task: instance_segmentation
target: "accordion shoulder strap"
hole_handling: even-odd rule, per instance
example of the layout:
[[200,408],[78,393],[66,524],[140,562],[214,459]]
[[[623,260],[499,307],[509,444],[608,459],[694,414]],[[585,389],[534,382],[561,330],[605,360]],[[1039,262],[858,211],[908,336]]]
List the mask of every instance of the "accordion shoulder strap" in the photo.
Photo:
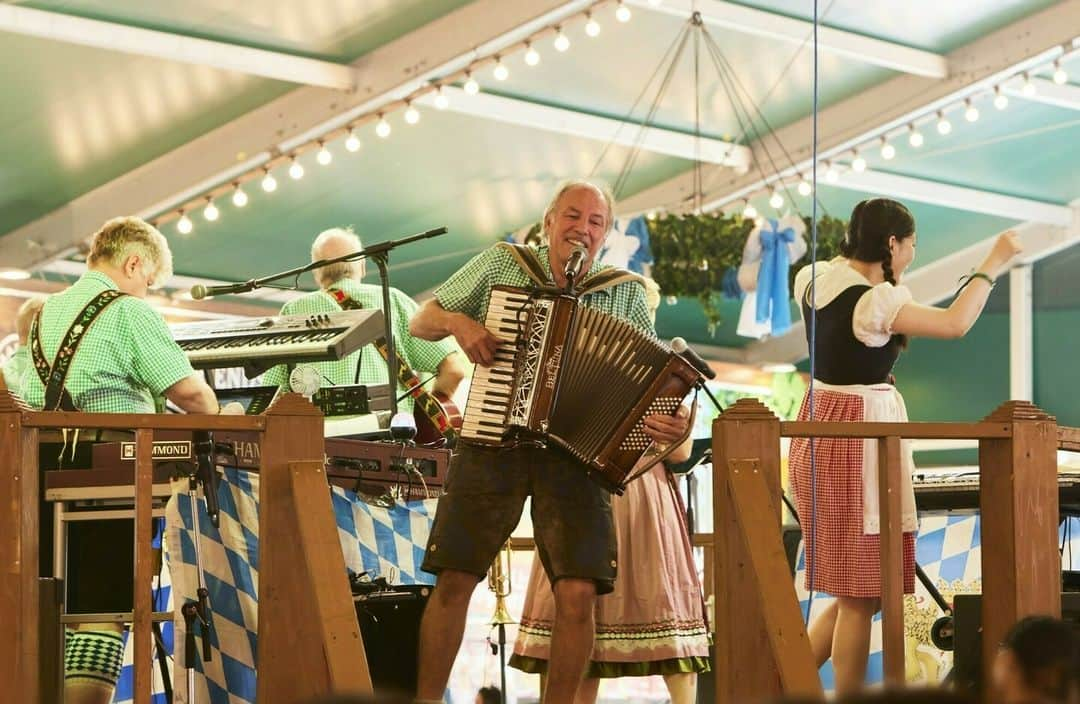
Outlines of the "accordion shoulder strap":
[[[514,258],[523,272],[538,286],[552,286],[553,282],[548,275],[538,257],[535,249],[529,246],[504,241],[496,244],[500,247],[506,249]],[[636,282],[644,288],[645,284],[644,278],[637,274],[617,267],[610,267],[602,270],[586,278],[578,290],[579,296],[614,287],[629,281]]]
[[580,295],[586,294],[614,287],[626,282],[636,282],[644,289],[646,285],[643,277],[627,270],[615,267],[611,267],[602,270],[584,280],[578,290]]
[[548,275],[538,257],[534,248],[524,245],[504,241],[497,243],[497,246],[504,248],[512,255],[523,272],[538,286],[552,286],[553,282]]

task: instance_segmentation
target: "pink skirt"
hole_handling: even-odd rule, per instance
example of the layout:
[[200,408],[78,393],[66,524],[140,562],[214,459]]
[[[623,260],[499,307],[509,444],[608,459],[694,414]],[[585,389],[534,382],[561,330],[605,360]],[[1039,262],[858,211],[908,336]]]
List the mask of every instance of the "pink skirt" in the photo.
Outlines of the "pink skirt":
[[[863,441],[859,439],[815,438],[814,445],[816,479],[812,482],[809,438],[794,438],[791,442],[789,457],[789,477],[802,528],[806,557],[806,589],[836,596],[861,597],[881,597],[879,535],[865,534],[863,520]],[[859,394],[817,389],[815,393],[815,421],[860,422],[866,420],[863,399]],[[915,532],[905,532],[903,536],[904,593],[914,593],[915,559]],[[800,421],[810,420],[808,393],[797,416]],[[816,494],[816,508],[810,499]],[[872,420],[902,420],[876,418]]]
[[[629,484],[623,497],[613,497],[613,513],[617,537],[618,573],[613,593],[598,597],[596,611],[596,638],[588,677],[612,677],[708,671],[710,637],[706,622],[701,588],[686,525],[683,503],[671,476],[660,464]],[[534,559],[518,634],[510,664],[526,672],[544,672],[550,655],[551,631],[556,613],[551,587],[539,559]]]

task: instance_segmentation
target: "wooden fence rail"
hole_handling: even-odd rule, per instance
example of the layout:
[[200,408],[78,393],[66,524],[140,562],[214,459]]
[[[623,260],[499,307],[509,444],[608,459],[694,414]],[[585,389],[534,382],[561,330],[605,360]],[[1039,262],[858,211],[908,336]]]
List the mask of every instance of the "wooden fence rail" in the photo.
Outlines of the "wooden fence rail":
[[[721,414],[713,424],[714,552],[712,577],[716,598],[716,702],[727,704],[793,694],[821,695],[821,687],[792,582],[779,576],[783,553],[775,543],[780,519],[780,437],[856,438],[877,439],[881,522],[881,557],[884,667],[886,683],[902,683],[904,677],[903,584],[901,505],[902,439],[977,439],[979,443],[982,575],[983,662],[987,672],[996,647],[1009,627],[1022,616],[1038,613],[1060,616],[1060,561],[1057,549],[1058,509],[1056,449],[1080,449],[1080,430],[1057,427],[1056,420],[1028,402],[1009,401],[978,423],[881,423],[781,422],[756,399],[741,399]],[[762,527],[762,516],[773,526]]]
[[297,394],[284,395],[262,416],[220,416],[33,412],[5,390],[0,389],[0,530],[0,608],[7,637],[0,640],[0,682],[4,685],[5,701],[41,702],[39,678],[41,657],[38,628],[39,608],[39,428],[106,428],[135,430],[135,553],[133,622],[130,630],[134,639],[134,694],[136,704],[149,704],[151,696],[151,578],[155,572],[151,550],[152,448],[154,430],[261,431],[262,437],[257,668],[259,675],[257,704],[284,704],[334,692],[370,693],[372,689],[323,469],[322,413]]

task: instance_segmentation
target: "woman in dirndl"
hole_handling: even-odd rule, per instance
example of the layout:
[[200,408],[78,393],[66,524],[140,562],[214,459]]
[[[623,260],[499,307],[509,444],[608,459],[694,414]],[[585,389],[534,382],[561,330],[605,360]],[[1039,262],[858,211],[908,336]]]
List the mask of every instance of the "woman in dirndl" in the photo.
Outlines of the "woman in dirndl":
[[[904,400],[893,384],[891,370],[908,337],[958,338],[964,335],[980,315],[996,278],[1020,250],[1019,238],[1012,231],[1000,234],[983,263],[965,280],[954,301],[945,309],[918,304],[900,281],[913,260],[916,246],[915,221],[908,208],[895,200],[876,198],[860,202],[853,210],[840,257],[803,268],[796,276],[793,293],[800,302],[809,341],[813,319],[815,327],[815,379],[800,408],[799,420],[854,422],[868,421],[907,422]],[[795,438],[790,445],[789,471],[806,545],[806,589],[834,595],[835,601],[809,627],[809,639],[819,666],[832,657],[837,694],[861,689],[865,679],[873,615],[880,609],[879,523],[876,443],[873,439]],[[917,521],[911,477],[913,463],[909,444],[903,443],[902,504],[904,593],[914,592],[914,546]]]
[[[593,704],[597,698],[600,678],[663,675],[673,704],[692,704],[696,701],[697,673],[709,671],[709,638],[701,589],[688,532],[685,511],[674,476],[661,462],[627,485],[624,495],[612,498],[612,509],[616,532],[619,573],[613,592],[598,599],[595,614],[595,644],[589,666],[574,704]],[[551,587],[539,559],[534,559],[519,628],[510,665],[526,672],[540,673],[543,679],[550,657],[551,633],[556,611]],[[690,439],[670,454],[669,462],[685,461],[690,455]],[[685,405],[678,412],[688,415]]]

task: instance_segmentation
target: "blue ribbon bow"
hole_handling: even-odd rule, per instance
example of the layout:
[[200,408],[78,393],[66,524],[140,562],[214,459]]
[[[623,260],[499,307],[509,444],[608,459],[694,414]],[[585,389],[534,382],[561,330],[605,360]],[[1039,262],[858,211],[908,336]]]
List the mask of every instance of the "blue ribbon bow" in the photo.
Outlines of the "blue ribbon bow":
[[787,331],[791,326],[788,280],[790,264],[789,244],[795,241],[796,234],[791,226],[780,231],[778,221],[774,219],[769,219],[761,226],[760,237],[762,253],[758,276],[756,307],[756,321],[760,324],[771,320],[771,335],[779,335]]

